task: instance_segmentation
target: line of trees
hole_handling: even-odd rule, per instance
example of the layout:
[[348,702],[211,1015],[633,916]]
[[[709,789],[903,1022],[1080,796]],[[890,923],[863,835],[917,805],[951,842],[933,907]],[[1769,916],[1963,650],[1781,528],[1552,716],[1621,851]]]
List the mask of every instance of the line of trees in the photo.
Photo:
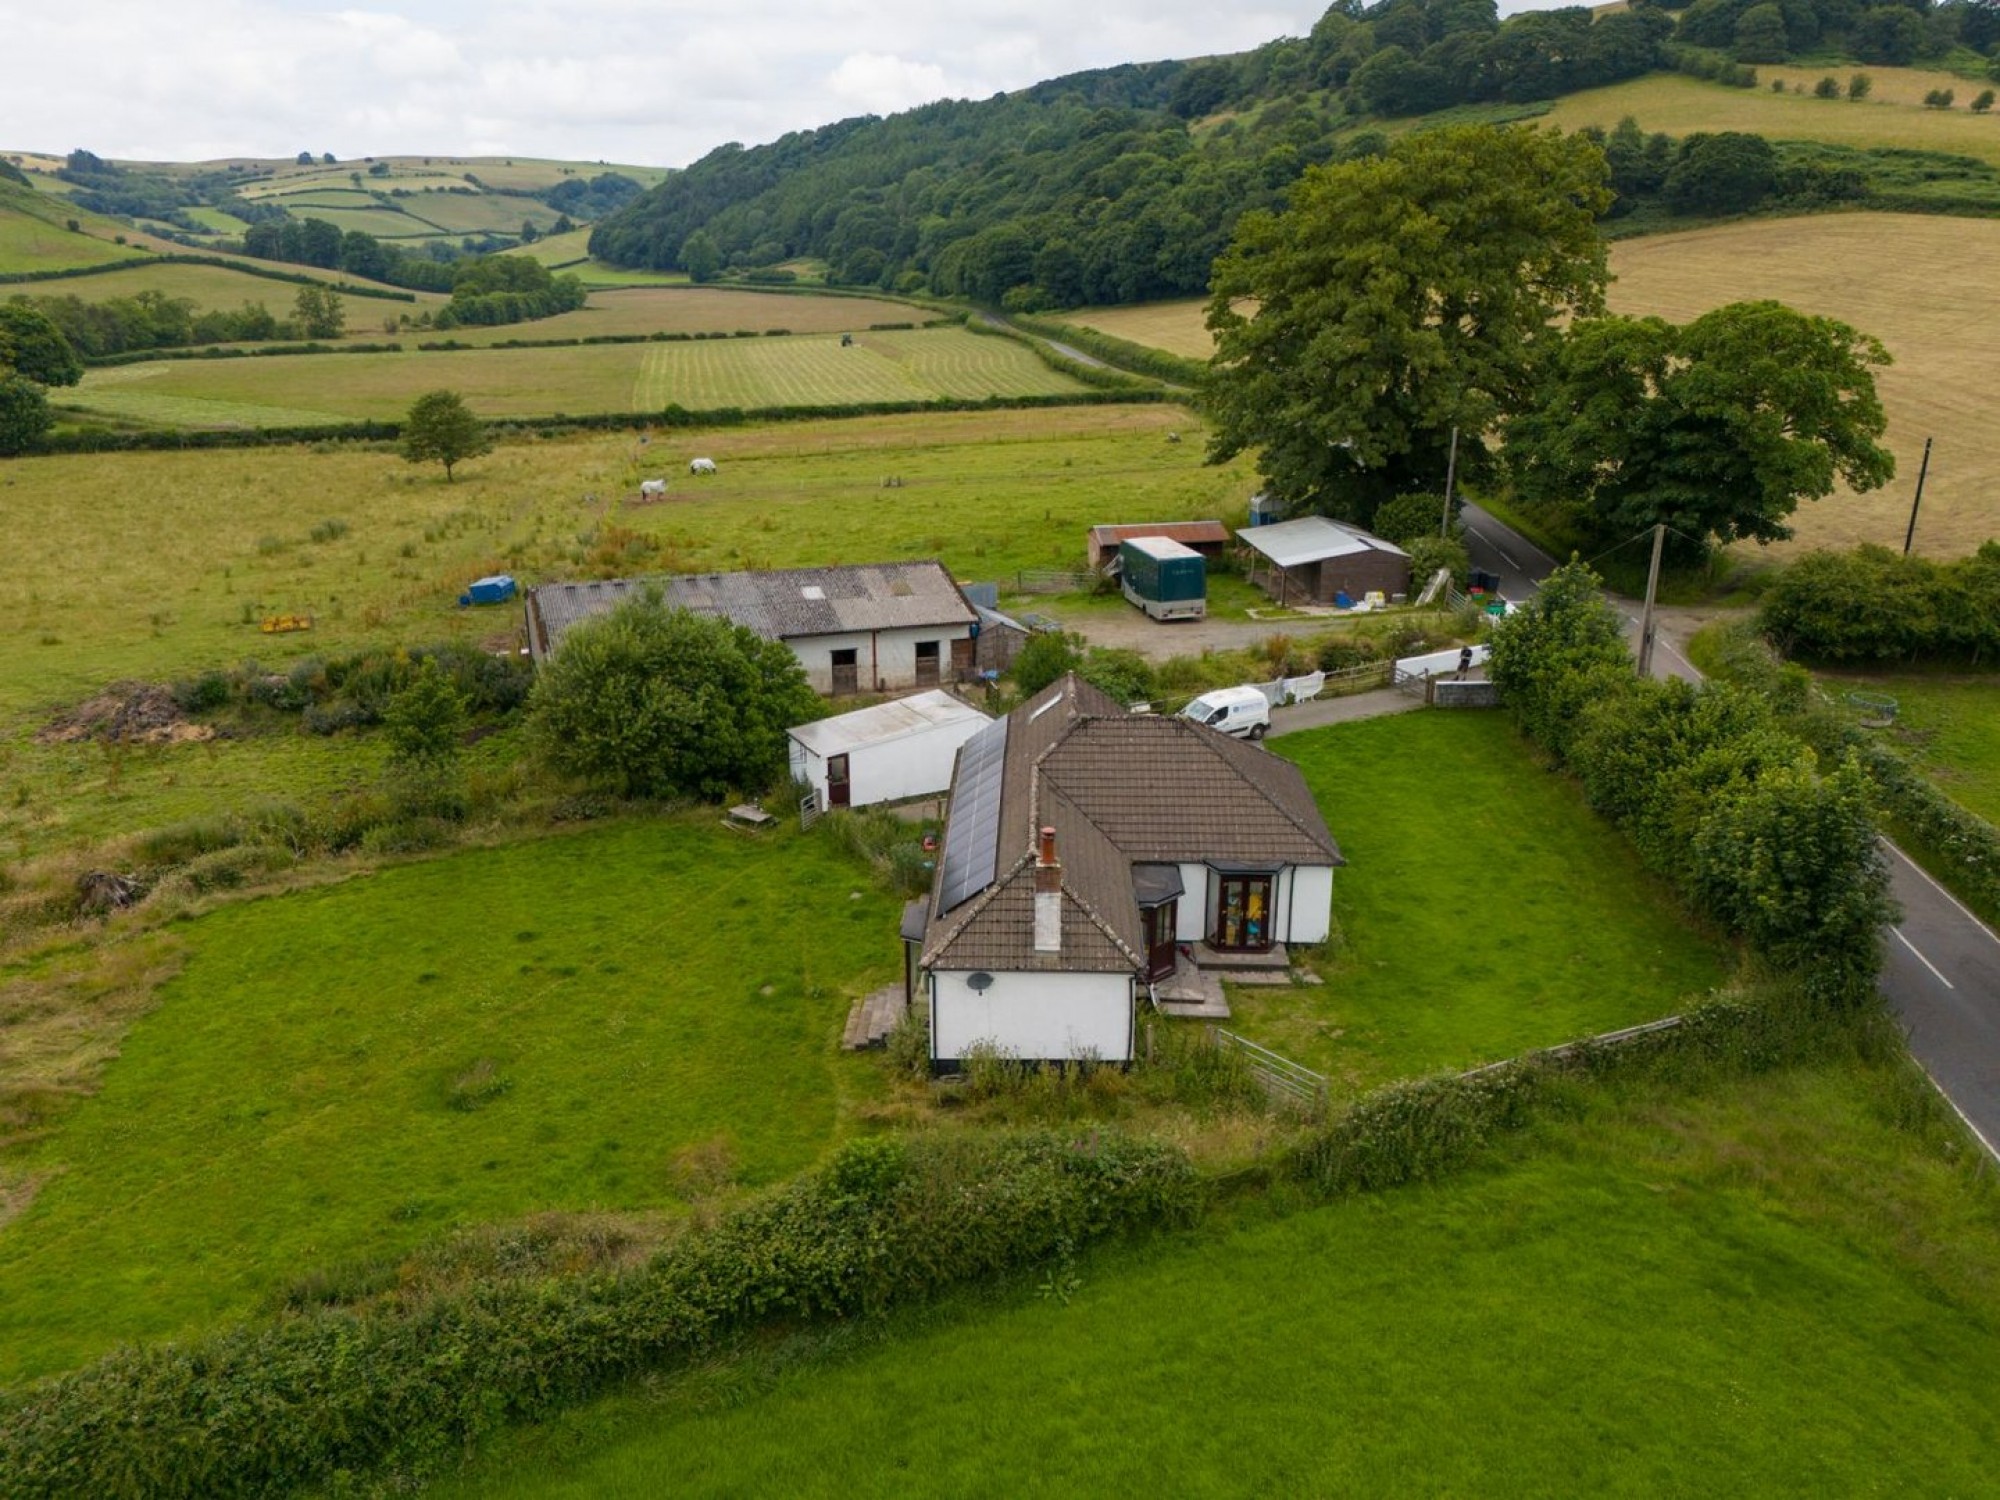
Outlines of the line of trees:
[[69,345],[86,358],[97,359],[128,352],[231,342],[338,338],[344,330],[345,310],[339,294],[332,287],[299,287],[290,318],[281,318],[260,301],[246,301],[240,308],[199,310],[193,299],[172,297],[155,289],[101,301],[87,301],[72,294],[32,297],[16,296],[12,301],[30,306],[61,331]]
[[1779,573],[1761,600],[1760,630],[1788,654],[1826,663],[1963,662],[1974,664],[2000,659],[2000,541],[1987,541],[1970,557],[1938,562],[1868,544],[1848,552],[1820,550],[1804,554]]
[[525,256],[499,255],[462,262],[454,270],[451,301],[434,315],[432,326],[441,330],[462,326],[492,326],[538,319],[581,308],[588,295],[579,278],[572,274],[555,275],[543,264]]
[[46,396],[47,387],[76,385],[85,371],[82,361],[61,331],[43,313],[17,297],[0,305],[0,457],[20,454],[34,448],[53,423]]

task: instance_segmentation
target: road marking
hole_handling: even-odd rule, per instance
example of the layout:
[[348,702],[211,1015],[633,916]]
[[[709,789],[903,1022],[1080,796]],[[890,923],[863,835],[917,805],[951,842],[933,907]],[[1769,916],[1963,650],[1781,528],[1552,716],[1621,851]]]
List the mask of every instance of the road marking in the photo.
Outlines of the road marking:
[[1889,839],[1882,837],[1877,840],[1899,858],[1978,929],[1996,943],[2000,945],[2000,935],[1966,907],[1946,888]]
[[1918,1066],[1939,1096],[1946,1102],[1965,1127],[1995,1161],[2000,1163],[2000,1151],[1958,1104],[1930,1070],[1911,1052],[1912,1060],[1918,1060]]
[[1947,989],[1955,991],[1955,987],[1929,959],[1897,928],[1891,927],[1891,932]]

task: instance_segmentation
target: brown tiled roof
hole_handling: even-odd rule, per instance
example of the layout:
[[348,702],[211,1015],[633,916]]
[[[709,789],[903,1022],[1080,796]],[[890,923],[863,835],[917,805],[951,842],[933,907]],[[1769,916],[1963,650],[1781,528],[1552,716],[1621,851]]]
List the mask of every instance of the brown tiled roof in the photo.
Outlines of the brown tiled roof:
[[[991,885],[950,911],[940,911],[934,891],[922,959],[926,967],[1073,970],[1127,969],[1142,966],[1142,925],[1131,882],[1133,863],[1216,859],[1318,865],[1344,862],[1296,766],[1187,720],[1132,714],[1073,674],[1040,693],[1009,716],[998,812],[998,867]],[[1055,827],[1064,896],[1063,948],[1058,955],[1037,954],[1033,947],[1033,869],[1037,829],[1045,824]],[[947,827],[944,867],[955,831]]]

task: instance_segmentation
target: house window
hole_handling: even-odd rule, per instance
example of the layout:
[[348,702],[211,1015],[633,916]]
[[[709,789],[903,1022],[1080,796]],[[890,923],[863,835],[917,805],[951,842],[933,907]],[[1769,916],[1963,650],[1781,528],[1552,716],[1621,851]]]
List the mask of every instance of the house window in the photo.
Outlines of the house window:
[[915,681],[918,686],[937,686],[940,681],[940,643],[935,640],[917,642],[915,646]]
[[833,693],[853,693],[859,690],[858,673],[858,648],[834,649],[830,654],[832,687]]

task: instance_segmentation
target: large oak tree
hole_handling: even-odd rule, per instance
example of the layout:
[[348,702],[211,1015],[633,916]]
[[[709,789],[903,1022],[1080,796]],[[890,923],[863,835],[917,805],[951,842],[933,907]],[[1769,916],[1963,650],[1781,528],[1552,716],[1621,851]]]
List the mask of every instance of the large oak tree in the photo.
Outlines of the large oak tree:
[[1478,471],[1486,458],[1480,435],[1531,399],[1537,347],[1555,336],[1563,318],[1600,313],[1607,271],[1595,217],[1609,205],[1604,154],[1586,138],[1523,128],[1458,127],[1405,136],[1383,156],[1308,171],[1296,185],[1287,212],[1247,214],[1214,271],[1207,323],[1217,342],[1208,402],[1215,425],[1209,452],[1217,462],[1255,448],[1267,483],[1290,502],[1364,524],[1390,495],[1443,489],[1451,429],[1461,429],[1460,469]]
[[1878,487],[1894,474],[1894,458],[1876,442],[1887,424],[1872,372],[1890,359],[1878,341],[1834,319],[1804,315],[1774,301],[1727,304],[1679,328],[1656,318],[1609,317],[1582,322],[1548,352],[1537,403],[1507,426],[1506,457],[1522,500],[1569,510],[1591,531],[1608,538],[1665,522],[1691,544],[1779,540],[1792,535],[1787,520],[1801,501],[1829,495],[1838,479],[1859,492]]

